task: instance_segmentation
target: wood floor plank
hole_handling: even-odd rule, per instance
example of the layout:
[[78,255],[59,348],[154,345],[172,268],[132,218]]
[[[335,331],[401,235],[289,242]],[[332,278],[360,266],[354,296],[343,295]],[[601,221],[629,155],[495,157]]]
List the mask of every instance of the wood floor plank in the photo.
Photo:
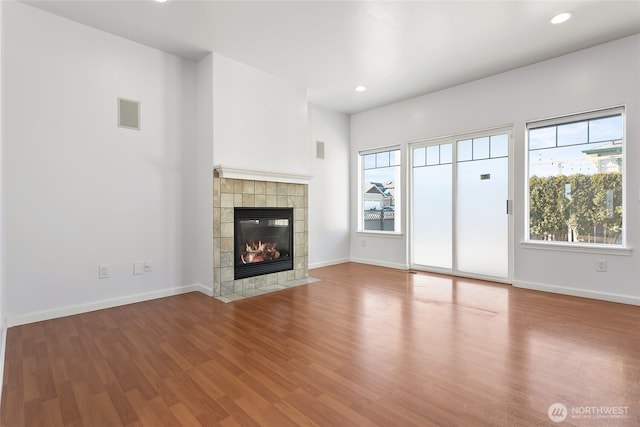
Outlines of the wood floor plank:
[[126,426],[136,424],[139,420],[134,409],[120,387],[115,383],[109,383],[105,385],[105,390],[122,424]]
[[[218,403],[230,416],[220,421],[221,425],[232,425],[237,424],[243,427],[260,427],[257,421],[252,418],[228,396],[225,396],[217,400]],[[202,421],[204,416],[200,416],[201,423],[204,425],[216,425],[214,424],[210,424],[208,418],[206,423]]]
[[147,401],[136,388],[125,393],[129,402],[133,408],[135,408],[136,414],[143,426],[153,426],[162,427],[179,426],[180,423],[173,413],[160,398],[158,398],[155,402]]
[[93,404],[91,397],[90,388],[86,382],[82,381],[72,385],[72,392],[76,403],[79,410],[83,425],[91,425],[100,426],[104,425],[104,420],[100,417],[97,409]]
[[[348,263],[310,271],[320,282],[226,304],[196,292],[10,328],[7,333],[0,417],[0,427],[69,426],[86,427],[113,426],[141,427],[184,426],[373,426],[517,426],[554,425],[546,413],[552,403],[563,403],[569,412],[564,425],[587,426],[640,426],[640,311],[638,307],[526,290],[494,283]],[[612,407],[625,409],[625,417],[591,419],[574,417],[573,408]]]
[[41,406],[43,415],[44,426],[52,426],[52,427],[64,425],[64,422],[62,416],[60,403],[57,398],[42,402]]
[[40,426],[45,423],[44,418],[42,404],[42,399],[34,399],[28,401],[24,403],[25,419],[25,424],[29,426]]
[[60,410],[64,425],[69,425],[82,422],[81,416],[75,396],[73,392],[71,381],[64,381],[56,384],[58,398],[58,402],[60,406]]
[[179,402],[171,407],[171,410],[176,419],[178,419],[181,424],[180,425],[185,427],[198,426],[202,425],[198,419],[194,415],[182,402]]
[[315,422],[306,414],[301,410],[304,408],[298,408],[294,405],[290,404],[287,400],[283,400],[276,403],[275,405],[281,412],[285,414],[291,419],[298,425],[303,426],[320,427],[320,425]]
[[208,414],[217,421],[221,420],[229,416],[220,405],[203,391],[202,387],[198,384],[188,375],[185,372],[184,374],[171,377],[165,382],[174,395],[179,397],[180,399],[191,412],[196,417],[202,414]]

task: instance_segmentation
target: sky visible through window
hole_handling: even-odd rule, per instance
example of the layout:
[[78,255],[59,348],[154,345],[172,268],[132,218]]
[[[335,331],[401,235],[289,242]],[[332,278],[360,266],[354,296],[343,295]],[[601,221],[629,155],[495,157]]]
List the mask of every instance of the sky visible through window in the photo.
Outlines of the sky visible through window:
[[388,181],[394,181],[396,177],[396,169],[400,164],[400,150],[394,150],[390,151],[368,154],[363,156],[364,166],[364,183],[366,186],[366,182],[375,182],[380,183]]
[[396,166],[390,167],[377,169],[367,170],[365,172],[365,182],[372,182],[380,183],[388,181],[394,181],[396,175],[395,170]]
[[584,151],[604,147],[610,144],[618,144],[622,147],[622,115],[608,117],[540,128],[529,129],[529,176],[535,176],[544,177],[548,176],[582,174],[591,175],[598,171],[594,162]]

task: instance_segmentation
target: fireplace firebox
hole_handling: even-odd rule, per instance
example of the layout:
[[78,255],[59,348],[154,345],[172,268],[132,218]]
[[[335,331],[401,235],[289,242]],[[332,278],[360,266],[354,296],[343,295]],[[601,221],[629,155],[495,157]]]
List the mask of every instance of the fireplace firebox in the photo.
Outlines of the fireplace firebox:
[[266,274],[289,270],[293,270],[293,208],[240,208],[236,207],[234,211],[234,280]]

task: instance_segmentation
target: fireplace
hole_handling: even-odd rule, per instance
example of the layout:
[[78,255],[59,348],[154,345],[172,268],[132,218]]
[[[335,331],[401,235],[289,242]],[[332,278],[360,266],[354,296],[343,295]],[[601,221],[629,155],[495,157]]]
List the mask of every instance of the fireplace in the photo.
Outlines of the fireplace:
[[293,257],[293,227],[293,208],[241,208],[235,207],[234,212],[234,280],[290,270],[294,268]]
[[[299,183],[220,177],[221,169],[215,169],[213,179],[213,295],[217,297],[255,293],[263,289],[288,285],[308,278],[308,185]],[[289,244],[289,257],[293,264],[293,269],[287,265],[287,270],[261,274],[256,276],[237,279],[235,269],[237,257],[235,251],[235,210],[240,208],[265,209],[269,210],[274,209],[288,208],[293,210],[293,219],[289,231],[292,235],[293,245]],[[285,248],[283,243],[277,243],[277,247],[281,258]],[[261,264],[281,264],[270,261],[257,264],[251,268],[239,268],[243,270],[250,270]]]

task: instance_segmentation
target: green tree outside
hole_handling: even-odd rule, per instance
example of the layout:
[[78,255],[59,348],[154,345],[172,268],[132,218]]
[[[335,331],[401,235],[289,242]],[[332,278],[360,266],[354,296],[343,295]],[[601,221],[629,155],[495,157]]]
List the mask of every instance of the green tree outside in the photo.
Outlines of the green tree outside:
[[530,177],[530,239],[535,240],[569,241],[574,242],[615,244],[619,242],[622,229],[622,173],[597,173],[592,175],[578,174],[568,176]]

